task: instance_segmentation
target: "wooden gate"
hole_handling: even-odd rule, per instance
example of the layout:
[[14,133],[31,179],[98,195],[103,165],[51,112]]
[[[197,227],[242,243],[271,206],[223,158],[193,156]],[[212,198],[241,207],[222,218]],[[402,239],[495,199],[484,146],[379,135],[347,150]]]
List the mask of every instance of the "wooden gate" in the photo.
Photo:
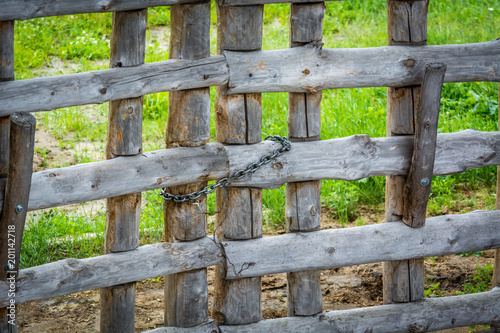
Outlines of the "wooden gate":
[[[85,0],[35,1],[3,0],[0,15],[0,120],[1,266],[0,301],[1,331],[17,331],[8,321],[14,305],[101,287],[101,332],[134,332],[135,281],[165,275],[165,326],[153,332],[420,332],[478,324],[498,325],[500,310],[500,290],[461,296],[424,299],[423,257],[500,248],[500,211],[487,211],[427,218],[425,214],[433,176],[463,172],[468,169],[500,164],[500,133],[469,131],[436,135],[442,82],[500,81],[500,40],[473,44],[426,46],[428,0],[403,1],[387,0],[389,46],[359,49],[322,49],[324,2],[296,0],[290,6],[290,49],[262,51],[262,22],[264,5],[288,0],[217,0],[218,55],[210,56],[210,1],[196,0]],[[110,69],[14,82],[13,59],[14,21],[47,16],[113,11]],[[82,202],[107,198],[106,254],[94,258],[65,260],[16,271],[26,211]],[[289,92],[288,132],[293,148],[252,174],[217,190],[217,207],[226,211],[218,216],[216,237],[207,237],[204,197],[197,204],[165,202],[165,243],[139,246],[140,192],[160,188],[176,194],[201,190],[211,181],[227,177],[277,148],[280,144],[262,140],[262,92]],[[35,124],[31,112],[110,101],[107,160],[31,173]],[[356,87],[388,87],[387,138],[371,138],[366,135],[320,141],[321,90]],[[322,179],[356,180],[381,175],[387,176],[386,223],[349,229],[320,230],[320,188]],[[384,261],[384,306],[323,313],[319,270]],[[144,94],[170,91],[166,150],[142,152],[142,111]],[[147,7],[171,6],[170,60],[144,64]],[[262,321],[261,276],[286,272],[288,279],[288,317]],[[286,182],[286,235],[262,238],[262,188],[277,188]],[[217,265],[216,294],[210,320],[208,304],[207,267]],[[215,107],[217,143],[210,143],[210,86],[218,86]],[[10,237],[18,241],[10,247]]]

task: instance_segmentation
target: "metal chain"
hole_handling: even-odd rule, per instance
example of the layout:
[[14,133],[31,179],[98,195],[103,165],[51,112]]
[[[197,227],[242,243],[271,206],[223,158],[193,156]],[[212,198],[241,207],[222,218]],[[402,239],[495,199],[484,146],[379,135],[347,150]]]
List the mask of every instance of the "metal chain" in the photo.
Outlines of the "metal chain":
[[255,172],[263,165],[268,163],[274,158],[282,155],[291,149],[291,143],[287,137],[275,136],[268,136],[264,139],[281,143],[282,147],[275,149],[272,153],[262,156],[259,161],[250,164],[244,169],[237,171],[230,176],[219,180],[216,184],[205,186],[202,190],[183,195],[174,195],[169,193],[164,189],[161,190],[160,194],[165,201],[184,202],[197,199],[203,195],[207,195],[215,191],[217,188],[226,187],[234,180],[240,179],[247,175]]

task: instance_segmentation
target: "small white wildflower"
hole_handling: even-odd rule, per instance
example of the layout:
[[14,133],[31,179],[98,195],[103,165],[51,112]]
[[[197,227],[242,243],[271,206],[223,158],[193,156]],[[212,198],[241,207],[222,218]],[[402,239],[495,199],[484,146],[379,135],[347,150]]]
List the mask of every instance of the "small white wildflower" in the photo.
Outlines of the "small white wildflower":
[[495,9],[493,8],[488,8],[489,11],[493,11]]

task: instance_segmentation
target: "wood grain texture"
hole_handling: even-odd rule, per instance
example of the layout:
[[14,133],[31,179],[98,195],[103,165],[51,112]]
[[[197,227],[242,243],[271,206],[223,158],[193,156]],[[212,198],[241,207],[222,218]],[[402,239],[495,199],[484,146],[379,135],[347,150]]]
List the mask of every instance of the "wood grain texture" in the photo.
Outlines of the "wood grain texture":
[[33,18],[42,17],[88,13],[95,13],[125,11],[138,10],[145,8],[160,6],[168,6],[178,4],[199,2],[201,0],[117,0],[81,0],[77,1],[69,0],[60,0],[56,2],[49,0],[4,0],[2,4],[2,12],[0,12],[0,21],[9,20],[25,20]]
[[[145,245],[131,251],[107,254],[97,257],[82,259],[75,259],[71,258],[39,266],[21,270],[19,276],[17,285],[16,300],[18,304],[33,300],[38,300],[55,297],[77,292],[128,283],[164,275],[190,271],[216,265],[221,259],[219,248],[208,238],[204,238],[191,242],[167,243],[159,243],[152,245]],[[5,307],[8,303],[6,284],[0,282],[0,307]]]
[[[207,143],[210,138],[210,93],[208,89],[173,92],[169,93],[169,108],[166,135],[166,142],[167,148],[182,146],[199,146]],[[206,268],[193,271],[165,276],[165,326],[191,327],[201,324],[208,320],[208,303],[207,272]],[[196,60],[210,57],[210,1],[204,1],[197,4],[171,6],[171,14],[170,59],[177,59]],[[179,203],[164,200],[164,219],[166,240],[170,242],[180,242],[196,240],[206,236],[207,212],[207,196],[202,196],[198,200]],[[183,194],[201,190],[206,186],[207,182],[198,182],[188,185],[165,189],[170,193]]]
[[223,223],[223,226],[217,230],[221,232],[217,237],[229,240],[242,240],[262,237],[262,190],[254,188],[228,188],[228,190],[222,189],[216,191],[216,201],[217,205],[216,210],[222,212],[216,216],[217,225]]
[[397,46],[355,49],[321,49],[312,45],[282,50],[247,52],[224,52],[230,66],[229,94],[268,92],[315,92],[327,89],[363,87],[401,87],[421,84],[426,63],[441,62],[448,66],[445,82],[500,81],[500,72],[498,68],[500,61],[500,39],[489,42],[474,44],[419,46]]
[[[228,73],[227,62],[223,56],[211,56],[213,57],[197,60],[190,60],[178,59],[146,64],[125,68],[117,68],[88,72],[8,82],[0,82],[0,116],[10,115],[15,110],[32,112],[37,111],[46,111],[68,106],[91,104],[100,104],[108,101],[138,97],[148,94],[165,91],[174,91],[224,85],[228,79]],[[19,94],[21,90],[23,94]]]
[[14,21],[10,21],[0,20],[0,62],[0,81],[9,81],[14,79]]
[[[0,267],[0,283],[10,287],[12,279],[17,282],[22,241],[27,211],[32,170],[35,139],[36,120],[33,115],[26,113],[15,113],[10,118],[10,129],[8,175],[6,183],[4,204],[0,217]],[[3,332],[17,332],[16,303],[8,303],[15,308],[12,316],[12,309],[0,308],[0,327]],[[9,289],[5,291],[6,298],[13,292]],[[12,266],[9,271],[5,268],[8,264]],[[16,302],[15,298],[11,298]]]
[[286,193],[286,207],[285,211],[287,232],[303,232],[320,230],[321,210],[320,194],[321,186],[321,181],[311,181],[309,182],[287,183],[285,191]]
[[[427,36],[427,18],[428,0],[417,2],[387,0],[388,34],[388,46],[408,45],[414,48],[426,44]],[[414,301],[425,296],[420,291],[423,287],[424,271],[417,268],[423,267],[423,259],[408,260],[388,262],[383,263],[384,272],[383,297],[385,304]],[[421,86],[412,86],[410,87],[389,87],[387,93],[387,136],[410,135],[415,134],[415,116],[420,106]],[[398,176],[387,176],[386,181],[386,217],[385,222],[392,222],[401,220],[404,214],[404,196],[406,177]],[[413,60],[409,58],[405,64],[410,68],[414,65]]]
[[[500,287],[500,250],[497,249],[495,252],[494,263],[494,269],[492,281],[492,287]],[[495,208],[496,210],[500,210],[500,166],[497,166],[497,176],[496,195],[497,195],[495,203]],[[499,118],[499,127],[500,125],[500,116]],[[499,86],[499,94],[500,92],[500,84]],[[500,100],[500,94],[499,96],[499,102]],[[499,325],[496,326],[500,326],[500,323]]]
[[[113,101],[109,103],[109,114],[107,143],[106,150],[107,159],[112,159],[118,156],[136,155],[142,152],[143,97],[129,99]],[[113,13],[112,29],[110,43],[110,68],[130,67],[144,64],[145,54],[147,15],[147,8],[137,11],[117,12]],[[141,198],[141,193],[134,193],[106,199],[106,205],[107,209],[106,218],[105,253],[128,251],[137,248],[139,244],[139,233]],[[100,305],[101,309],[100,324],[101,332],[135,332],[135,283],[113,286],[100,290]]]
[[[248,5],[261,4],[266,5],[264,4],[286,3],[300,3],[309,4],[316,3],[319,1],[317,0],[218,0],[219,5],[222,6],[241,6]],[[343,1],[341,0],[330,0],[333,1]],[[421,0],[417,0],[415,1],[419,1]]]
[[135,332],[135,305],[136,281],[128,284],[104,288],[100,289],[100,332]]
[[[328,269],[391,260],[403,260],[498,248],[500,243],[496,233],[500,230],[500,225],[496,222],[500,216],[499,211],[481,211],[460,215],[446,215],[427,219],[425,226],[417,229],[410,228],[401,222],[374,225],[344,229],[331,229],[308,233],[293,233],[272,237],[267,237],[238,242],[225,242],[225,250],[230,262],[226,278],[231,279],[305,270]],[[233,272],[239,272],[242,267],[246,268],[237,275]]]
[[262,47],[263,12],[264,6],[260,5],[250,6],[246,5],[241,7],[218,7],[217,18],[217,24],[218,36],[217,40],[218,50],[243,51],[251,51],[260,50]]
[[[33,173],[29,205],[28,209],[33,210],[89,201],[154,189],[183,185],[199,181],[218,180],[241,169],[277,148],[279,144],[266,141],[253,145],[237,145],[223,146],[217,143],[187,148],[183,147],[149,152],[137,156],[119,157],[115,159],[61,168],[49,169]],[[326,179],[357,180],[373,176],[390,175],[407,175],[409,171],[413,144],[413,137],[370,138],[364,134],[351,137],[313,142],[301,142],[293,143],[292,150],[277,158],[254,174],[232,183],[236,187],[277,188],[288,182],[297,182]],[[447,134],[438,134],[434,175],[445,175],[459,173],[469,169],[500,164],[500,152],[497,144],[500,134],[495,132],[482,132],[468,130],[462,132]]]
[[425,45],[427,42],[427,18],[429,1],[401,1],[387,0],[388,24],[388,29],[389,45]]
[[[285,211],[287,232],[306,232],[320,229],[321,213],[321,204],[320,199],[321,181],[311,181],[313,182],[287,183],[285,191],[286,201]],[[319,140],[321,136],[321,106],[322,92],[315,93],[288,93],[288,137],[293,141],[308,141]],[[322,312],[322,297],[320,277],[320,271],[291,272],[287,274],[287,308],[288,316],[308,316]],[[321,43],[323,32],[323,20],[326,8],[324,2],[314,4],[300,4],[292,3],[290,7],[290,47],[296,47],[311,43]],[[304,74],[309,73],[304,69]]]
[[[499,292],[498,288],[490,292],[458,296],[426,299],[415,303],[387,305],[347,310],[340,310],[323,313],[316,316],[303,318],[297,317],[290,317],[266,320],[255,324],[235,326],[221,326],[214,330],[223,333],[251,333],[255,332],[280,333],[302,332],[307,333],[350,332],[394,333],[407,332],[427,332],[479,324],[494,324],[498,322],[498,313],[500,309],[498,300]],[[211,322],[189,330],[174,330],[170,328],[160,328],[147,332],[152,333],[211,333],[214,329]]]
[[[427,203],[431,190],[432,178],[434,166],[437,135],[438,121],[441,102],[441,94],[444,76],[446,71],[446,65],[436,63],[427,65],[421,90],[421,102],[416,114],[414,144],[412,162],[407,180],[404,189],[403,216],[402,221],[412,227],[418,228],[422,226],[425,222],[427,207]],[[426,178],[428,182],[427,186],[422,183]]]
[[[244,145],[259,143],[262,137],[262,103],[261,94],[248,94],[232,96],[227,96],[227,87],[217,87],[215,107],[216,113],[216,138],[218,142],[225,144]],[[262,237],[262,190],[253,188],[225,189],[217,189],[216,200],[217,210],[221,212],[216,217],[216,237],[223,242],[230,239],[250,239]],[[262,319],[261,298],[261,277],[229,281],[225,279],[225,271],[228,263],[224,261],[217,266],[216,275],[215,294],[212,310],[212,316],[218,324],[237,325],[255,322]],[[217,7],[217,44],[218,54],[226,50],[239,51],[253,51],[262,49],[263,5],[230,7]]]
[[207,269],[202,269],[178,274],[168,275],[165,278],[165,326],[192,327],[203,323],[208,320],[208,302]]

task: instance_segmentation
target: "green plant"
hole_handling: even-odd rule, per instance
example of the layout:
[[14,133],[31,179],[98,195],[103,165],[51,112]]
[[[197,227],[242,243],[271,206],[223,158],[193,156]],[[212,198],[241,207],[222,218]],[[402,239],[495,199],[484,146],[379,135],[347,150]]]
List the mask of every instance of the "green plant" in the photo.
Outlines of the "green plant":
[[425,297],[440,297],[442,296],[442,292],[439,290],[440,284],[440,282],[436,282],[438,283],[433,284],[427,289],[425,289],[424,294]]
[[490,284],[492,279],[493,271],[493,267],[490,262],[483,267],[476,267],[476,273],[472,277],[472,281],[464,284],[463,293],[466,294],[484,292],[490,290]]

